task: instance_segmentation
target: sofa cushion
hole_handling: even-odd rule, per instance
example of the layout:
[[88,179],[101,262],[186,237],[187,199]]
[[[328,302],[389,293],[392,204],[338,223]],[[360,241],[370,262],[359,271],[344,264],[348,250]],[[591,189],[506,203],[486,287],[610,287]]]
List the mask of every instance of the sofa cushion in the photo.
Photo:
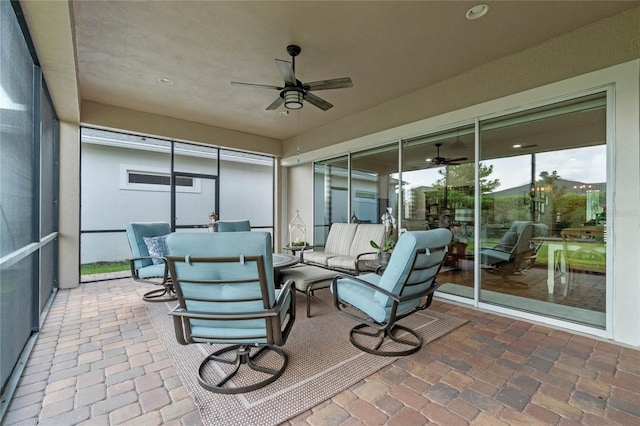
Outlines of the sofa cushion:
[[327,261],[327,265],[329,268],[347,270],[355,270],[355,265],[356,257],[352,256],[336,256],[328,259]]
[[314,251],[304,252],[304,261],[310,263],[314,263],[319,265],[328,266],[328,259],[336,256],[338,254],[325,252],[318,251],[318,252]]
[[[375,249],[371,246],[370,241],[374,241],[381,247],[384,243],[385,234],[384,229],[384,225],[380,224],[359,224],[355,232],[351,245],[349,255],[355,258],[362,253],[375,252]],[[376,255],[374,255],[363,257],[366,259],[375,259]]]
[[339,223],[337,222],[332,224],[330,230],[325,246],[324,251],[328,253],[332,253],[336,255],[342,255],[346,256],[350,255],[350,250],[352,243],[358,224],[356,223]]

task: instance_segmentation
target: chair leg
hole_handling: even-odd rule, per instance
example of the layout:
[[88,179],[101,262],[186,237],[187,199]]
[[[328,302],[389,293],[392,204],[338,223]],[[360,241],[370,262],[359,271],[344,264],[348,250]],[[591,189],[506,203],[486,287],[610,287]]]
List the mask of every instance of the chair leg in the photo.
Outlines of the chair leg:
[[[350,340],[353,345],[361,350],[375,355],[386,356],[405,356],[416,352],[421,348],[423,340],[416,332],[407,327],[395,324],[389,328],[381,329],[377,329],[367,324],[359,324],[350,330]],[[387,338],[409,348],[397,350],[379,350]],[[360,342],[356,339],[355,335],[378,338],[376,343],[367,345]],[[397,334],[398,330],[404,332],[401,336]],[[414,338],[404,339],[408,336],[412,336]]]
[[[270,345],[266,345],[260,346],[258,350],[251,354],[251,350],[252,346],[246,345],[234,345],[222,349],[215,352],[206,357],[200,365],[198,372],[198,382],[204,388],[212,392],[224,394],[235,394],[249,392],[263,387],[273,382],[282,375],[288,362],[287,356],[280,348]],[[245,365],[252,370],[260,372],[268,375],[266,379],[247,385],[231,387],[225,386],[239,371],[242,365]],[[204,377],[203,373],[206,366],[210,361],[233,365],[234,369],[224,377],[214,384],[207,381]],[[270,351],[280,357],[282,364],[280,368],[274,369],[257,364],[257,359],[262,355]],[[220,356],[233,351],[234,355],[233,359],[222,356]]]
[[169,283],[170,284],[163,285],[162,288],[152,290],[148,292],[143,295],[143,300],[147,302],[161,302],[176,301],[177,297],[173,288],[173,285]]

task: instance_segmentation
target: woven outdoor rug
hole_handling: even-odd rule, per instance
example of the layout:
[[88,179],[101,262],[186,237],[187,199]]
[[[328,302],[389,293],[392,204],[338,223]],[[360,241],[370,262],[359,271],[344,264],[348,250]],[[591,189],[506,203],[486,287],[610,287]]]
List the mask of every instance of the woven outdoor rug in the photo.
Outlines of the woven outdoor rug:
[[[377,356],[360,351],[349,342],[349,330],[357,323],[335,312],[329,291],[325,289],[316,292],[317,298],[312,301],[312,318],[305,318],[305,297],[298,292],[295,323],[286,343],[282,348],[288,356],[288,365],[282,376],[273,383],[255,391],[237,395],[223,395],[210,392],[202,388],[197,382],[197,371],[200,364],[207,355],[225,345],[195,344],[184,346],[178,344],[175,338],[172,319],[167,313],[177,303],[146,303],[147,313],[158,335],[165,345],[169,356],[183,384],[198,405],[204,425],[277,425],[319,404],[390,364],[398,358]],[[427,310],[408,316],[399,322],[416,330],[424,339],[422,350],[428,350],[428,343],[464,324],[466,320]]]

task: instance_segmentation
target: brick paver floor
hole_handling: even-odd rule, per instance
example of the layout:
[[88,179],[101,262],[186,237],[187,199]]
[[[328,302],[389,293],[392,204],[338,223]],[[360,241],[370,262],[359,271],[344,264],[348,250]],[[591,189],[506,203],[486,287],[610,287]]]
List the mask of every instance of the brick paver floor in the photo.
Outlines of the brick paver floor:
[[[457,425],[473,424],[482,425],[544,424],[553,425],[640,425],[640,351],[600,340],[450,304],[437,300],[431,309],[468,318],[468,323],[425,347],[417,353],[400,359],[330,399],[290,420],[287,425],[413,425],[424,424]],[[7,425],[200,425],[201,420],[195,404],[182,385],[147,317],[141,295],[149,289],[128,279],[81,284],[77,289],[59,291],[39,336],[3,423]]]

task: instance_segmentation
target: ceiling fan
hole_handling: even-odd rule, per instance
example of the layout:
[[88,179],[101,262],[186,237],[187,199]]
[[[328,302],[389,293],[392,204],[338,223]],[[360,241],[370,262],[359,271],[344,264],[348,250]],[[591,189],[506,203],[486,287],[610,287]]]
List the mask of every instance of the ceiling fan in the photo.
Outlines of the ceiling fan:
[[460,165],[460,162],[468,159],[465,157],[446,158],[440,156],[440,147],[443,145],[440,143],[436,143],[435,145],[437,149],[437,153],[436,157],[425,159],[431,166],[450,165]]
[[284,81],[284,86],[277,86],[236,82],[231,82],[231,85],[238,86],[280,90],[279,97],[271,104],[265,110],[274,110],[284,104],[287,109],[300,109],[303,105],[303,100],[325,111],[333,107],[332,104],[310,92],[313,91],[353,87],[353,85],[350,77],[340,78],[304,83],[295,78],[295,57],[299,55],[301,51],[300,47],[296,45],[289,45],[286,50],[292,58],[291,62],[278,59],[274,59]]

